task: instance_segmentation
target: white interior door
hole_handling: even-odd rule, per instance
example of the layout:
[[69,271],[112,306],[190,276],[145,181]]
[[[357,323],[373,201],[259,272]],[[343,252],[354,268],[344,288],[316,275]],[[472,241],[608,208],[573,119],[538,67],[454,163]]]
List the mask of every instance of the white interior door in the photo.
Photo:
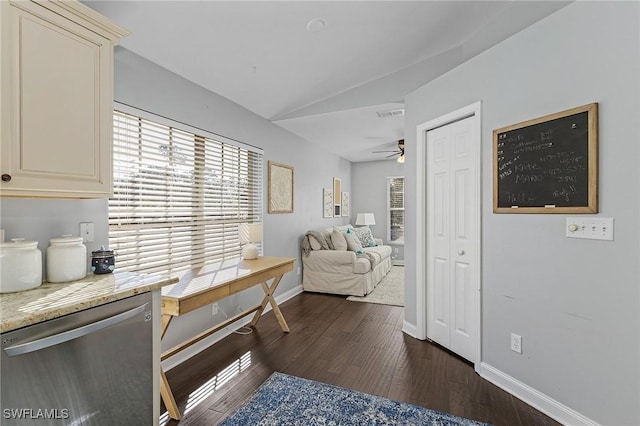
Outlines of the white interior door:
[[426,167],[427,193],[427,257],[426,261],[427,287],[427,337],[450,350],[473,362],[476,362],[477,324],[479,318],[476,312],[478,293],[478,279],[477,250],[479,206],[475,167],[477,163],[479,136],[476,131],[476,115],[427,131],[426,140],[427,163]]

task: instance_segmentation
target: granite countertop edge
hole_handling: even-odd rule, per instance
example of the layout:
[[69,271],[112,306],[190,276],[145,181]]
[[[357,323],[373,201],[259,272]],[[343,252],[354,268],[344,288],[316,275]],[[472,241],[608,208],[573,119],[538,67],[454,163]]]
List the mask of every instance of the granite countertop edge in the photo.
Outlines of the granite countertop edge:
[[119,300],[139,294],[156,290],[164,286],[176,283],[178,279],[160,275],[151,275],[126,272],[102,275],[89,275],[81,280],[64,283],[44,283],[36,289],[13,293],[0,294],[0,332],[4,333],[52,319]]

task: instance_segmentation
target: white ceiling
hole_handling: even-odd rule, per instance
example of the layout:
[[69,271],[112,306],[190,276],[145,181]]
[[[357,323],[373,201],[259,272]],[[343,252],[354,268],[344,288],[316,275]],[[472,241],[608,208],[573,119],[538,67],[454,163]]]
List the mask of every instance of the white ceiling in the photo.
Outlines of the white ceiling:
[[[535,1],[151,1],[100,1],[86,0],[85,4],[107,16],[130,31],[131,35],[121,41],[122,46],[202,86],[235,102],[282,127],[351,161],[370,161],[384,158],[385,154],[370,154],[375,150],[395,149],[397,140],[404,137],[403,117],[379,118],[376,112],[402,108],[404,95],[566,5],[569,2]],[[322,19],[326,24],[323,30],[315,32],[307,31],[307,24],[313,19]]]

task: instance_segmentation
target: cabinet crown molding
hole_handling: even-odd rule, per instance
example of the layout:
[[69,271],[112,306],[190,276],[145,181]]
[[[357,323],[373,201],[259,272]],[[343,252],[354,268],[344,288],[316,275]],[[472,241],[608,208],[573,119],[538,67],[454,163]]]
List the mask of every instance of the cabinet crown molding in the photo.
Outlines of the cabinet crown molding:
[[114,45],[118,44],[119,40],[131,33],[129,31],[85,5],[76,0],[10,0],[11,3],[17,5],[33,2],[73,21],[81,19],[89,30],[99,33],[108,38]]

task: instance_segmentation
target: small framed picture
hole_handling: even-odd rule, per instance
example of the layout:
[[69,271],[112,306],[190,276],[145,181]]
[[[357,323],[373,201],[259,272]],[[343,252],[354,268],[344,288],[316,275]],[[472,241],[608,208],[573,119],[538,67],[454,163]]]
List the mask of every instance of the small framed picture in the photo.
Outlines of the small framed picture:
[[349,192],[342,192],[342,215],[343,217],[347,216],[346,217],[350,216],[350,201]]
[[327,188],[323,188],[323,217],[328,218],[334,217],[333,216],[333,194],[331,190]]
[[268,164],[268,213],[293,213],[294,199],[294,168],[290,166],[269,161]]

